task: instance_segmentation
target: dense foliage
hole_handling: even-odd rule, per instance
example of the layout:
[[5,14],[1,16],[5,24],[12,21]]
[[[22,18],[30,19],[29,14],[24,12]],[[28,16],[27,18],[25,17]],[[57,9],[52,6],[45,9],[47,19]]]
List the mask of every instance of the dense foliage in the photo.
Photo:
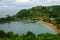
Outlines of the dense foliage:
[[15,20],[15,16],[11,16],[7,15],[8,16],[4,18],[0,18],[0,23],[8,22],[13,21]]
[[36,36],[36,35],[29,31],[25,34],[20,35],[20,36],[17,34],[15,34],[12,32],[5,33],[4,31],[0,30],[0,40],[60,40],[60,34],[47,34],[49,33],[44,34],[40,34]]
[[47,14],[47,17],[54,17],[52,18],[60,17],[60,6],[50,6],[48,7],[38,6],[36,7],[32,7],[34,8],[20,10],[16,15],[16,16],[20,18],[27,17],[28,17],[28,18],[32,16],[33,17],[40,16],[44,16],[44,18]]

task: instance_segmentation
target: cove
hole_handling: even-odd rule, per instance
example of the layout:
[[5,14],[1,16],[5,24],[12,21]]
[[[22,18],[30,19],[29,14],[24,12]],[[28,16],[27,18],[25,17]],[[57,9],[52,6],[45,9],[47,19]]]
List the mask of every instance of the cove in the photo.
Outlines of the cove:
[[15,34],[19,34],[28,33],[26,32],[30,31],[37,35],[38,34],[45,33],[56,34],[56,32],[50,28],[47,27],[41,24],[28,22],[24,22],[18,21],[20,22],[13,22],[0,24],[0,30],[4,30],[6,32],[14,32]]

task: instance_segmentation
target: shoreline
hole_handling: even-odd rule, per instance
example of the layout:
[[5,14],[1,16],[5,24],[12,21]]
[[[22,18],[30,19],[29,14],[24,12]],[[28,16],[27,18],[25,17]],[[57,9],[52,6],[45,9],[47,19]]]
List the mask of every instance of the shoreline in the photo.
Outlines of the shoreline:
[[58,30],[57,27],[50,23],[45,22],[40,20],[41,21],[39,21],[36,23],[42,24],[49,28],[50,28],[56,32],[58,35],[60,32],[59,28]]

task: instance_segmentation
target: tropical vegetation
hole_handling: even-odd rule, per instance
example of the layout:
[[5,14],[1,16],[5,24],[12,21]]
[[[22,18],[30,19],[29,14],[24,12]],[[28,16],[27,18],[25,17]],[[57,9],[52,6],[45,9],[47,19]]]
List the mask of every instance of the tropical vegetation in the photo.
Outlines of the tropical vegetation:
[[7,33],[2,30],[0,30],[0,40],[60,40],[60,34],[50,34],[48,33],[35,35],[35,34],[29,31],[25,34],[20,34],[22,35],[15,34],[12,32],[7,32]]

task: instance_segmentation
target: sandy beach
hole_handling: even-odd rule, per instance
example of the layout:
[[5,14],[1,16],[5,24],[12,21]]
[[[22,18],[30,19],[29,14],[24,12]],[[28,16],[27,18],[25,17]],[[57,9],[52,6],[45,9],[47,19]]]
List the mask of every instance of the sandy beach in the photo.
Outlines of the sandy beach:
[[60,30],[57,29],[55,25],[54,27],[54,25],[50,23],[44,22],[40,20],[41,21],[39,21],[36,23],[42,24],[49,28],[50,28],[56,32],[57,34],[60,33]]

